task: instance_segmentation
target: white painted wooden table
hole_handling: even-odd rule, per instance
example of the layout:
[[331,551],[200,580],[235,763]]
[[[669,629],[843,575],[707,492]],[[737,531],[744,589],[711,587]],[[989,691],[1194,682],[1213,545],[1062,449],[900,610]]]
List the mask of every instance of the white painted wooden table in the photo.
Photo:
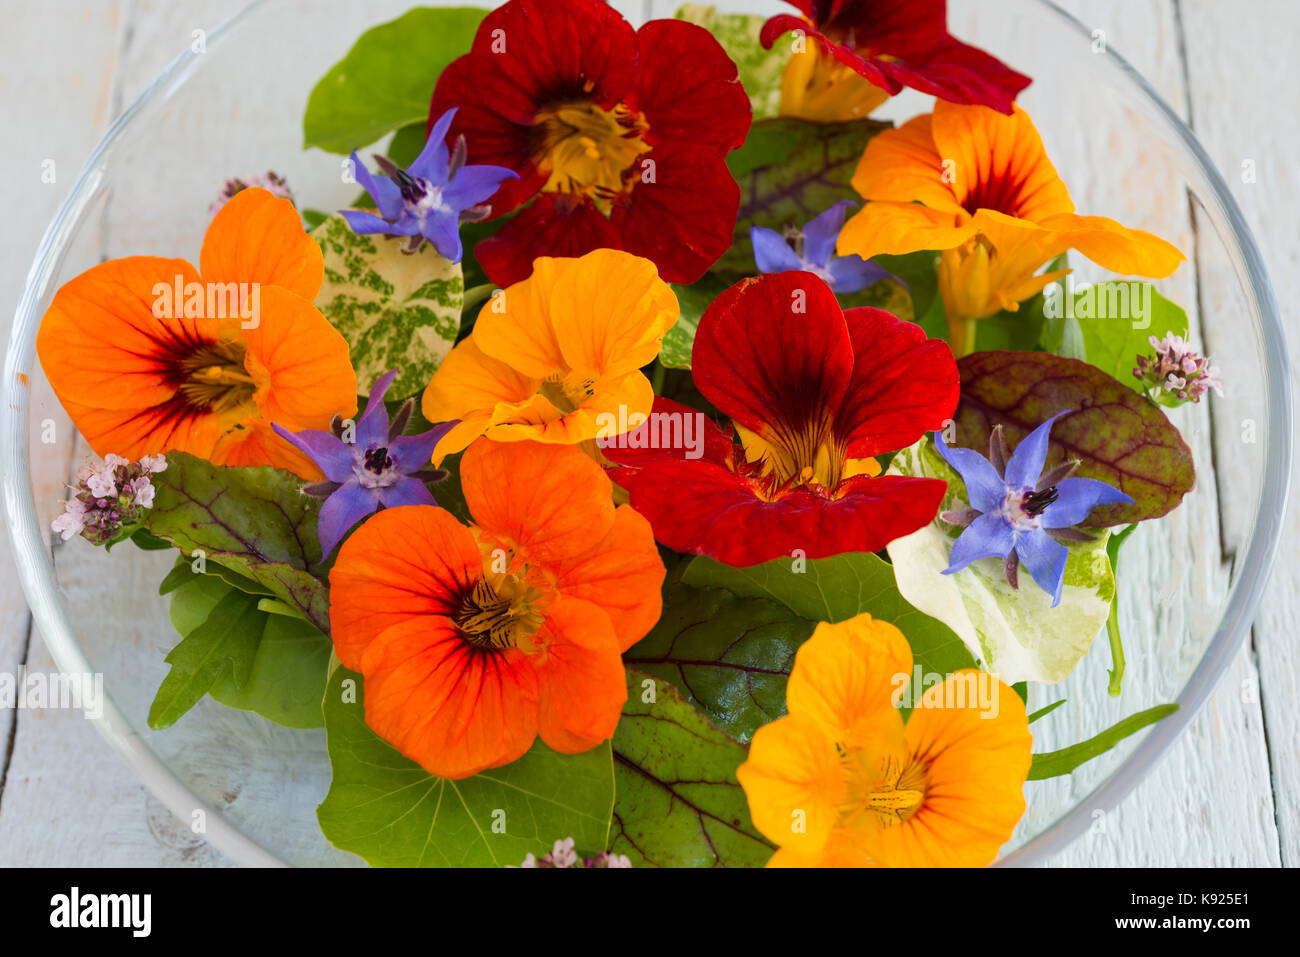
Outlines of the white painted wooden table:
[[[1300,611],[1300,508],[1291,509],[1282,556],[1251,634],[1209,704],[1159,766],[1113,814],[1104,832],[1083,837],[1053,861],[1063,865],[1300,865]],[[1261,246],[1290,333],[1294,368],[1300,370],[1300,234],[1300,119],[1294,108],[1300,77],[1293,47],[1300,30],[1300,4],[1292,0],[1258,0],[1248,5],[1216,0],[1063,0],[1063,6],[1105,35],[1191,125],[1231,185]],[[237,0],[6,0],[0,47],[0,113],[7,142],[0,161],[5,201],[0,222],[0,316],[6,329],[39,239],[77,170],[110,121],[190,38],[192,29],[211,26],[238,6]],[[87,722],[73,712],[0,711],[0,865],[229,865],[154,799]],[[55,670],[16,584],[7,540],[0,539],[0,672]],[[668,15],[673,0],[628,0],[614,4],[630,15]],[[1256,183],[1231,175],[1248,158],[1256,163]],[[1202,295],[1213,296],[1213,277],[1201,275]],[[776,4],[757,0],[752,9],[768,13]],[[53,160],[55,182],[44,176]]]

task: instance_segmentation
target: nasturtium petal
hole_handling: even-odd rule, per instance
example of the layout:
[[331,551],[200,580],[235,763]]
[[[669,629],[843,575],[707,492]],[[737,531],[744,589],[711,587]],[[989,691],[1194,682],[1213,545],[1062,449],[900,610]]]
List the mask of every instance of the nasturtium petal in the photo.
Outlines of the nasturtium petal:
[[220,208],[207,231],[201,248],[199,268],[206,283],[232,282],[282,287],[310,302],[317,297],[324,275],[324,265],[319,250],[303,228],[302,220],[292,202],[259,188],[249,188],[239,192]]
[[878,733],[885,726],[897,725],[901,731],[901,717],[895,701],[912,677],[913,655],[904,634],[889,622],[875,619],[864,612],[840,623],[820,623],[810,639],[799,649],[787,689],[787,705],[790,712],[815,721],[833,741],[854,742],[863,728]]

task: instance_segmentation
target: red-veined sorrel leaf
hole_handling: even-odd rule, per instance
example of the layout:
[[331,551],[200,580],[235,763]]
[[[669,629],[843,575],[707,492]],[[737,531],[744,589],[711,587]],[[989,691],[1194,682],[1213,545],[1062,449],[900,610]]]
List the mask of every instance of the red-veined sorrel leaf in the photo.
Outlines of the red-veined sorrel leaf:
[[820,123],[780,116],[755,122],[744,145],[727,157],[728,166],[740,185],[742,195],[733,244],[712,270],[729,284],[755,273],[750,229],[754,225],[780,230],[786,225],[802,225],[841,199],[859,199],[849,183],[868,142],[891,124],[864,119],[843,123]]
[[199,557],[258,585],[296,609],[319,630],[328,634],[328,591],[318,571],[321,557],[316,527],[320,502],[300,493],[302,480],[284,471],[263,466],[248,468],[221,467],[185,453],[173,452],[167,455],[168,468],[152,478],[157,497],[145,520],[150,533],[170,542],[188,558]]
[[633,866],[686,867],[763,866],[775,850],[756,830],[751,822],[746,797],[734,772],[746,758],[746,748],[705,720],[670,684],[628,668],[628,698],[613,740],[615,795],[611,851],[628,855]]
[[1106,373],[1082,361],[1036,352],[993,351],[976,353],[960,359],[961,399],[955,416],[957,445],[986,452],[991,429],[1001,423],[1012,449],[1036,426],[1057,412],[1071,408],[1076,413],[1060,418],[1053,427],[1047,462],[1048,468],[1068,456],[1082,462],[1076,474],[1110,483],[1134,499],[1134,504],[1105,506],[1094,510],[1085,524],[1099,527],[1130,523],[1162,516],[1176,507],[1195,482],[1191,449],[1158,407]]

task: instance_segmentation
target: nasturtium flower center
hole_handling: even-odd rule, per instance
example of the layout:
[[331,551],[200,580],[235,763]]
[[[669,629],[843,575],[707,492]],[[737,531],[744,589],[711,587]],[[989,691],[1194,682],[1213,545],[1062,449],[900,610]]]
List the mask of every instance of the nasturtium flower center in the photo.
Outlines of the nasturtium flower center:
[[545,619],[543,591],[520,575],[508,573],[485,574],[463,597],[455,619],[467,642],[477,648],[487,651],[501,651],[520,646],[521,642],[536,634]]
[[850,827],[867,828],[889,827],[908,819],[919,809],[924,799],[927,785],[925,769],[920,763],[902,751],[891,748],[881,751],[871,747],[845,749],[841,758],[845,786],[843,802],[840,807],[841,823]]
[[592,397],[595,383],[595,376],[575,372],[564,374],[557,374],[542,381],[538,391],[558,410],[566,415],[574,412]]
[[604,212],[608,212],[615,197],[624,192],[627,184],[634,174],[633,166],[638,157],[650,149],[642,137],[646,127],[640,115],[621,104],[607,111],[588,100],[544,108],[535,118],[537,162],[541,168],[550,170],[544,191],[578,194],[588,197]]
[[747,457],[752,462],[760,462],[763,476],[774,492],[796,485],[815,484],[827,489],[835,489],[846,476],[846,449],[831,433],[829,421],[820,421],[795,431],[783,432],[767,442],[742,429],[741,434]]
[[176,361],[175,370],[180,379],[178,390],[187,405],[195,410],[237,417],[257,412],[253,398],[257,390],[257,384],[246,368],[246,345],[238,340],[203,344],[188,356]]

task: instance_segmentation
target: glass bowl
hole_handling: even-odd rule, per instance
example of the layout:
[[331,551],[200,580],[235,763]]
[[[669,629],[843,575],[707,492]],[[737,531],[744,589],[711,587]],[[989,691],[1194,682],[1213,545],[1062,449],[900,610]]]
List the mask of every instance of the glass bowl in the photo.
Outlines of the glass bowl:
[[[301,117],[310,89],[364,29],[404,13],[412,0],[333,0],[328,4],[264,0],[247,7],[177,56],[112,126],[86,163],[43,238],[18,307],[5,360],[0,411],[0,476],[19,575],[41,633],[62,672],[103,674],[107,700],[97,726],[159,799],[186,823],[203,811],[206,839],[238,863],[311,865],[360,863],[324,841],[314,817],[330,778],[323,731],[293,731],[206,699],[170,729],[152,732],[145,719],[176,637],[156,588],[173,558],[124,545],[110,556],[79,541],[51,546],[50,522],[61,509],[64,485],[87,454],[35,363],[34,344],[40,319],[60,284],[102,259],[137,254],[197,258],[210,203],[226,177],[274,170],[286,176],[301,204],[325,210],[346,205],[355,189],[341,178],[341,158],[301,148]],[[1285,343],[1277,309],[1256,245],[1223,179],[1191,132],[1135,71],[1061,10],[1041,0],[982,0],[951,4],[952,32],[993,52],[1035,80],[1020,101],[1033,117],[1080,210],[1155,232],[1181,246],[1191,260],[1157,288],[1188,309],[1193,335],[1221,366],[1228,396],[1170,414],[1194,451],[1198,484],[1171,517],[1144,524],[1126,548],[1120,570],[1120,616],[1128,662],[1122,698],[1106,695],[1109,650],[1104,635],[1074,674],[1060,686],[1031,688],[1031,708],[1065,697],[1068,702],[1034,726],[1036,751],[1053,749],[1084,739],[1136,711],[1176,699],[1182,710],[1068,776],[1026,785],[1028,809],[1000,863],[1042,863],[1120,801],[1185,729],[1240,646],[1252,620],[1278,544],[1291,460],[1292,413]],[[896,121],[929,108],[927,99],[907,92],[881,111]],[[675,4],[627,2],[616,5],[633,20],[670,15]],[[729,11],[773,14],[781,3],[718,3]],[[1217,276],[1213,301],[1198,298],[1197,270]],[[1097,280],[1106,276],[1076,256],[1078,279]]]

